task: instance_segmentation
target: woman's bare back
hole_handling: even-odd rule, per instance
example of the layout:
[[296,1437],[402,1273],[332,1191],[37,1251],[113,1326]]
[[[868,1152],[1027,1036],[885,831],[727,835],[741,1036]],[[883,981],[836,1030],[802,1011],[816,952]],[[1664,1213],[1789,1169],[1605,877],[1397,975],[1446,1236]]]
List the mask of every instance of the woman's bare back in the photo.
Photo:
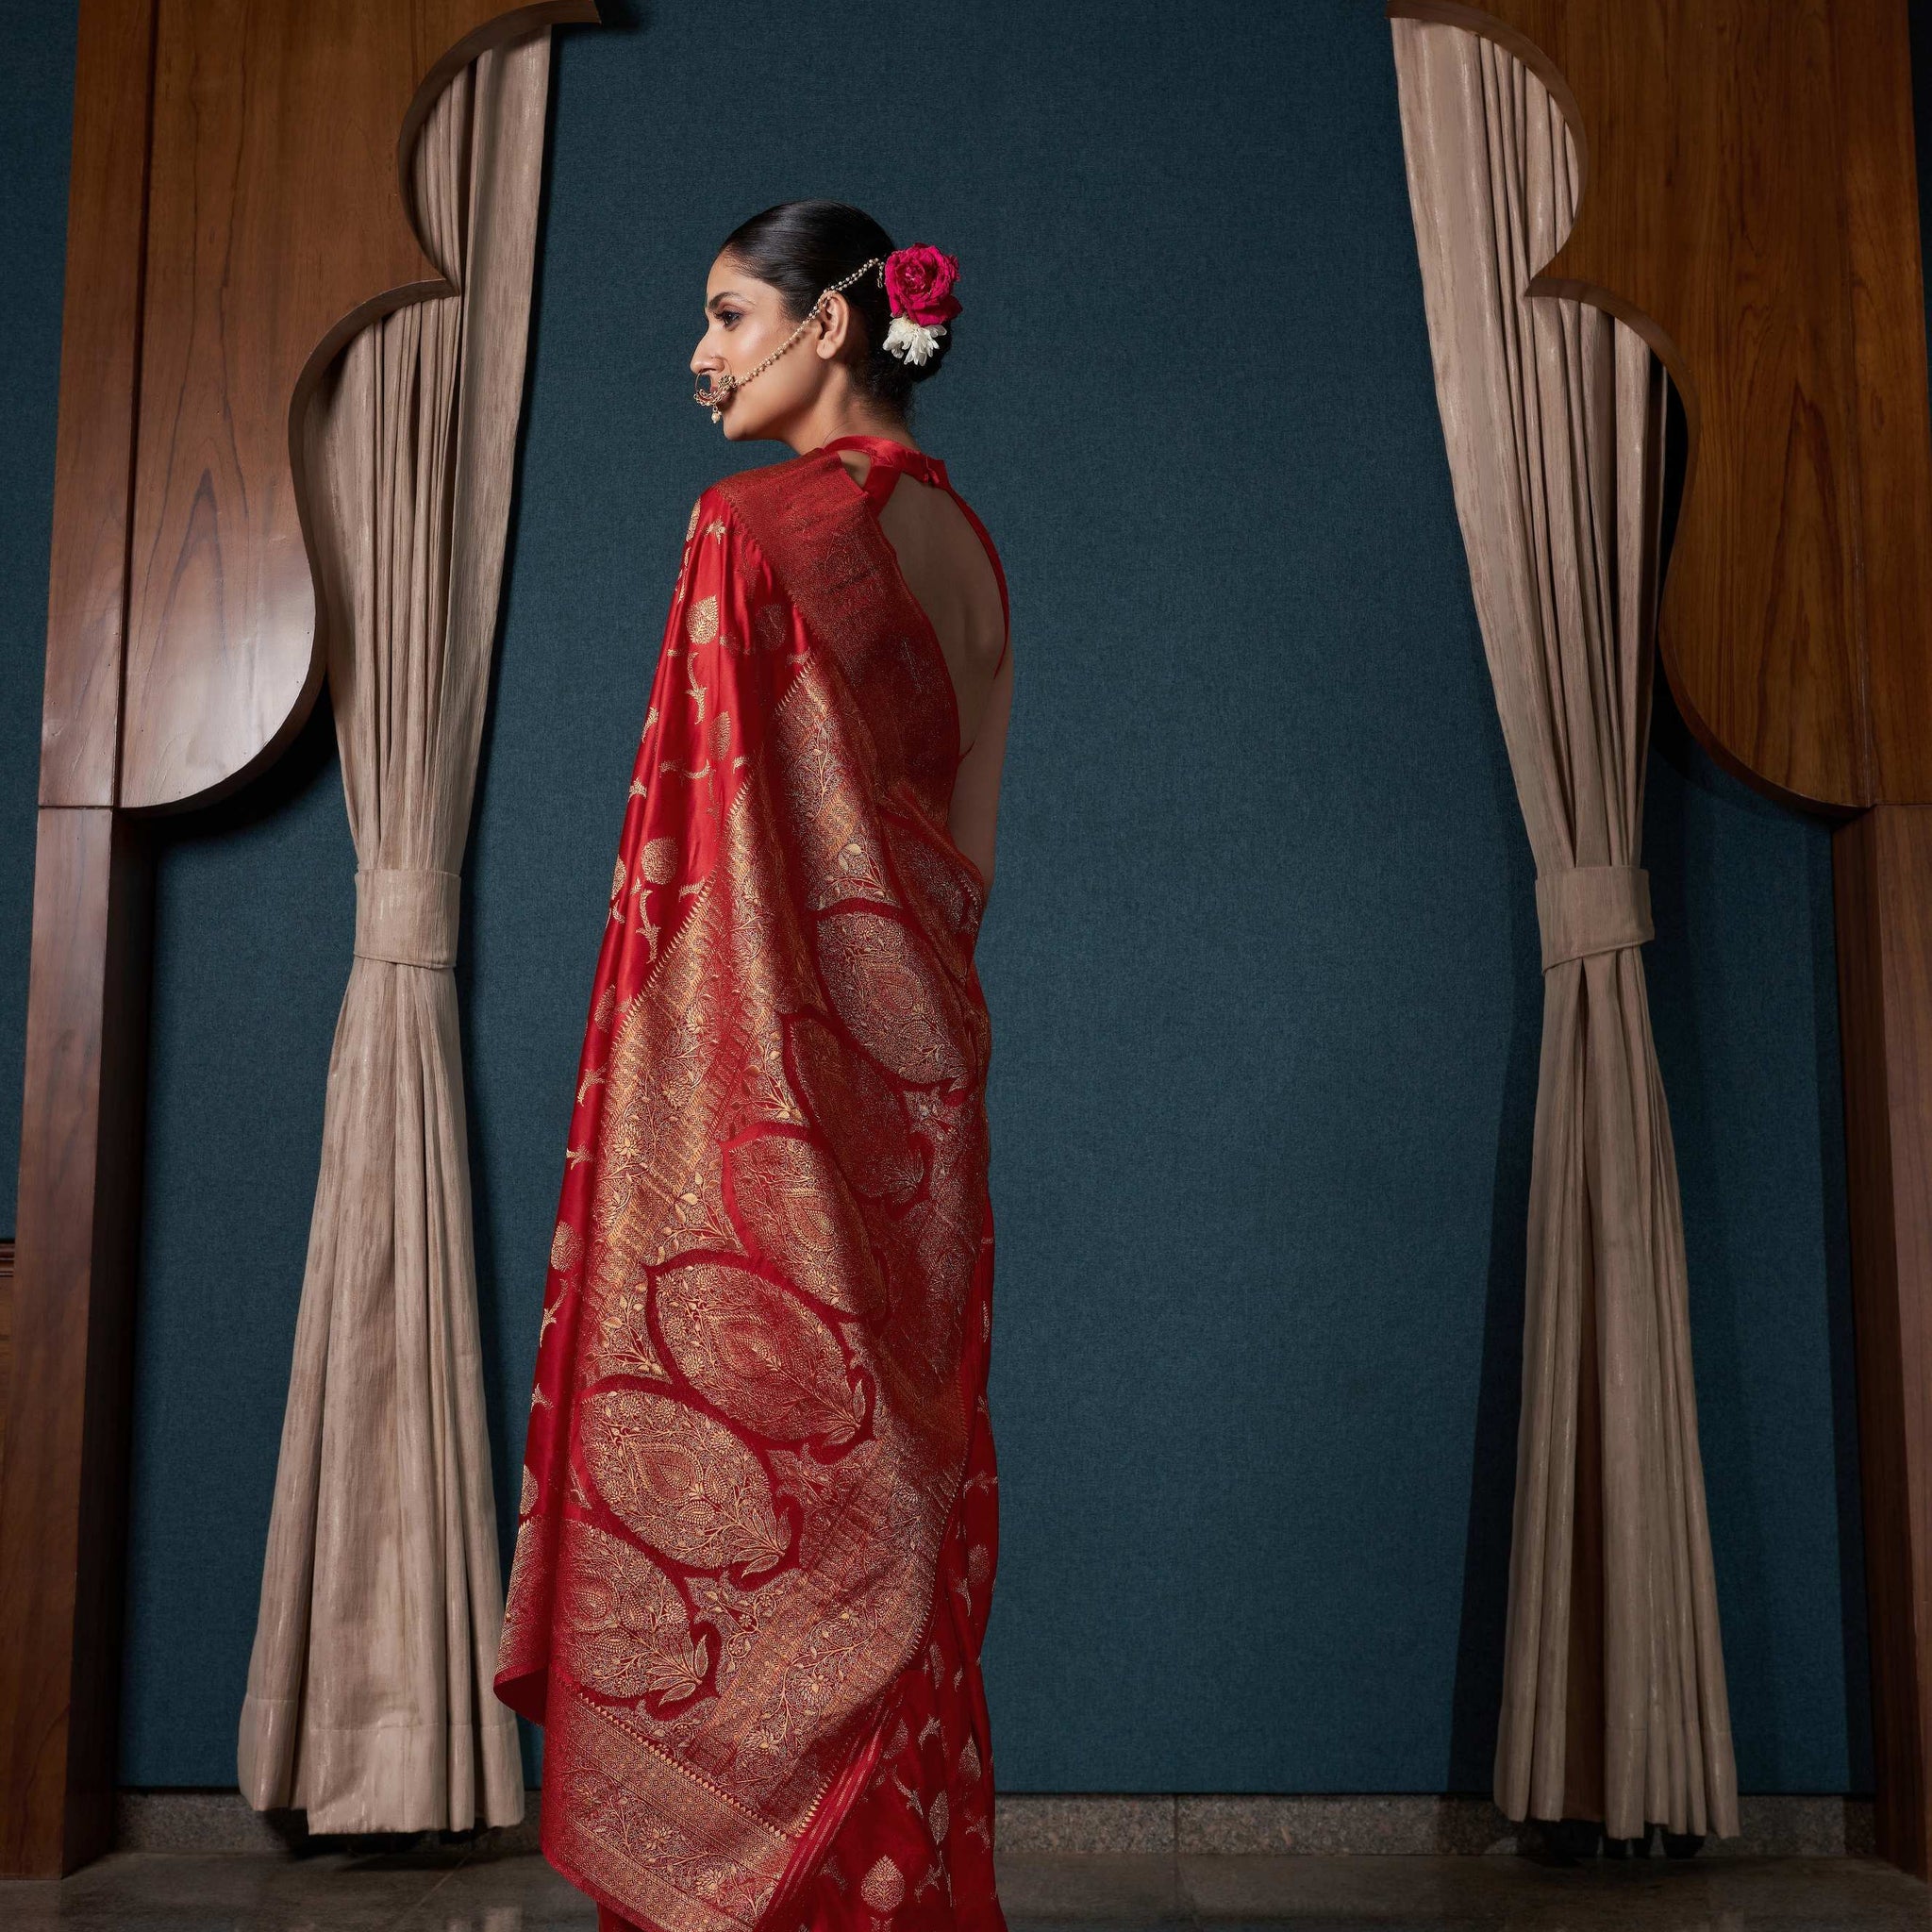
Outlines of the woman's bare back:
[[[1013,665],[1000,588],[987,551],[963,511],[945,491],[901,473],[879,512],[879,525],[893,548],[908,587],[929,619],[951,675],[960,720],[960,760],[949,814],[953,840],[991,885],[993,870],[997,808],[1012,690]],[[861,451],[841,450],[838,454],[858,481],[864,482],[872,459]]]

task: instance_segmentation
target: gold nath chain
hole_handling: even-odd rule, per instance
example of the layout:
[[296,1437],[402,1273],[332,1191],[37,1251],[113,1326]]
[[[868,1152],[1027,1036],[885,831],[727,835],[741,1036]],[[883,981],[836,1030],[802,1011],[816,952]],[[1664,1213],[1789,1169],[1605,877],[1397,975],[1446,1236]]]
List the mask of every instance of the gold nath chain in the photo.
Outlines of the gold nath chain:
[[779,359],[799,340],[819,314],[826,298],[852,286],[869,270],[878,266],[883,275],[883,258],[871,258],[846,277],[824,290],[790,337],[741,377],[706,372],[699,381],[708,386],[694,389],[693,401],[709,408],[713,423],[722,420],[721,403]]

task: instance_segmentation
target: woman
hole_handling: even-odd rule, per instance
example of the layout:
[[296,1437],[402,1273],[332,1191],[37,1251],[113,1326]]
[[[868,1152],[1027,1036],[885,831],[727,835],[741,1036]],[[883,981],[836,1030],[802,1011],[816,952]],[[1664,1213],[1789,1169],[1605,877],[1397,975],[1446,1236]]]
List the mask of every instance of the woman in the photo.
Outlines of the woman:
[[798,456],[710,487],[693,508],[622,834],[583,1053],[545,1302],[497,1692],[546,1730],[541,1842],[550,1860],[600,1903],[600,1925],[730,1932],[750,1928],[1004,1928],[992,1874],[992,1765],[978,1660],[996,1555],[996,1483],[985,1393],[993,1257],[984,1092],[991,1033],[972,955],[992,876],[996,801],[1012,682],[1004,578],[991,539],[906,428],[912,387],[940,369],[958,306],[952,259],[925,246],[900,251],[870,217],[836,202],[778,206],[741,226],[712,265],[694,374],[727,439],[782,441]]

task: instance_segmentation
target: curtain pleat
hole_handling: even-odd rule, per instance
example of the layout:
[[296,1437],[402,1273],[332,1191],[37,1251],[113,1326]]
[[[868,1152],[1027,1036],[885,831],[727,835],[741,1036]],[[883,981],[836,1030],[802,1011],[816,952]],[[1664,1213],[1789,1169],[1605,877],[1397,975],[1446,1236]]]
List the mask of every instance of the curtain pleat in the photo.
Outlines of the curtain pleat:
[[321,611],[347,810],[358,858],[356,947],[328,1070],[321,1163],[239,1754],[241,1789],[255,1807],[302,1807],[314,1832],[449,1829],[516,1822],[525,1808],[515,1720],[491,1693],[502,1619],[502,1583],[484,1407],[455,962],[459,889],[487,697],[525,374],[549,70],[548,30],[483,55],[455,77],[426,119],[411,165],[430,254],[460,292],[404,307],[358,334],[328,374],[305,429]]
[[1575,147],[1547,90],[1511,53],[1460,27],[1392,21],[1407,166],[1440,408],[1474,599],[1514,779],[1536,863],[1544,967],[1544,1012],[1529,1205],[1523,1396],[1495,1797],[1511,1818],[1600,1817],[1610,1836],[1638,1837],[1654,1822],[1678,1832],[1736,1834],[1736,1784],[1691,1375],[1685,1255],[1675,1159],[1652,1034],[1641,945],[1651,934],[1647,876],[1639,864],[1657,603],[1665,375],[1641,338],[1599,308],[1522,293],[1571,228],[1579,182]]

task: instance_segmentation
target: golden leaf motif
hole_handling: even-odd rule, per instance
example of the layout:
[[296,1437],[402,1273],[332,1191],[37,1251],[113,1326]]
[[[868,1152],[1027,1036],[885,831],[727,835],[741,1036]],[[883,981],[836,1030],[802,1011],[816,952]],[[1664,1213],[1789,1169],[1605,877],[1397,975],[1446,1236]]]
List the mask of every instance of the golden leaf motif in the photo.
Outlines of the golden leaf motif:
[[614,899],[622,893],[626,880],[626,872],[623,861],[620,859],[615,863],[609,896]]
[[591,1478],[618,1519],[639,1538],[684,1564],[708,1570],[735,1566],[747,1575],[767,1571],[781,1561],[790,1544],[774,1512],[768,1477],[749,1448],[725,1425],[673,1395],[645,1390],[609,1389],[591,1392],[582,1403],[581,1441]]
[[950,1813],[947,1793],[942,1790],[934,1797],[928,1812],[927,1821],[932,1838],[937,1846],[942,1843],[949,1828]]
[[982,1772],[982,1765],[975,1740],[969,1736],[958,1757],[958,1767],[959,1779],[962,1784],[971,1785],[978,1780]]
[[960,1042],[961,1023],[957,1001],[928,953],[905,922],[883,912],[854,910],[825,915],[818,922],[816,942],[822,973],[839,1017],[860,1044],[888,1071],[908,1083],[961,1085],[968,1079],[969,1066]]
[[669,836],[656,838],[648,841],[643,852],[641,870],[644,878],[654,884],[663,885],[674,877],[677,869],[678,841]]
[[608,1029],[611,1024],[615,1008],[615,986],[607,986],[597,1003],[592,1016],[595,1024],[601,1028]]
[[876,1912],[886,1914],[895,1911],[905,1898],[906,1884],[903,1873],[889,1856],[881,1856],[867,1873],[860,1886],[861,1898]]
[[701,599],[692,604],[687,612],[686,626],[687,637],[693,645],[707,645],[718,633],[718,603],[715,594]]
[[822,1441],[835,1445],[851,1441],[863,1422],[863,1392],[853,1388],[842,1354],[829,1329],[791,1293],[744,1267],[702,1259],[669,1268],[658,1276],[654,1289],[658,1324],[677,1367],[705,1398],[739,1424],[774,1441]]
[[734,1219],[758,1252],[806,1292],[844,1313],[876,1316],[885,1309],[885,1284],[857,1205],[827,1150],[799,1136],[774,1133],[739,1142],[724,1157]]
[[526,1517],[536,1508],[540,1493],[537,1479],[533,1473],[525,1466],[523,1471],[519,1512],[520,1518]]
[[696,531],[701,512],[701,502],[694,502],[691,508],[684,540],[688,544]]
[[732,736],[730,713],[722,711],[712,722],[709,728],[710,754],[713,758],[722,760],[729,755]]
[[560,1220],[557,1224],[550,1252],[550,1263],[553,1270],[567,1274],[580,1259],[582,1251],[580,1239],[575,1230]]
[[685,1603],[672,1581],[644,1553],[591,1525],[572,1520],[566,1527],[568,1627],[563,1643],[571,1674],[599,1695],[625,1701],[648,1696],[664,1705],[685,1702],[702,1688],[708,1661],[704,1635],[693,1638]]
[[974,1544],[968,1553],[968,1579],[973,1590],[979,1591],[983,1589],[991,1577],[992,1570],[992,1559],[989,1548],[982,1544]]
[[602,1380],[613,1375],[625,1374],[667,1382],[671,1379],[650,1338],[646,1320],[647,1291],[643,1284],[620,1288],[607,1295],[599,1307],[597,1325],[585,1374],[586,1381]]

